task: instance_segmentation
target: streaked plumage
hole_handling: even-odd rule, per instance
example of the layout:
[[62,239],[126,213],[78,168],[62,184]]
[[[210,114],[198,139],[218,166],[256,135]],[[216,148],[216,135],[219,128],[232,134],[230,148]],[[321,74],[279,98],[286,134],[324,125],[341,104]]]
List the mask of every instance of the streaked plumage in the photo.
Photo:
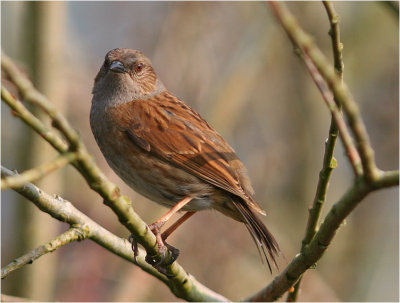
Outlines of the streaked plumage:
[[162,83],[158,80],[149,60],[140,52],[127,49],[114,49],[107,54],[104,63],[95,80],[90,121],[93,133],[100,148],[111,167],[134,190],[160,204],[171,207],[186,197],[193,197],[192,201],[182,208],[188,211],[195,211],[213,208],[238,221],[244,222],[258,245],[267,253],[276,264],[275,258],[279,250],[278,244],[255,213],[265,214],[253,197],[254,193],[246,169],[232,148],[197,112],[166,90]]

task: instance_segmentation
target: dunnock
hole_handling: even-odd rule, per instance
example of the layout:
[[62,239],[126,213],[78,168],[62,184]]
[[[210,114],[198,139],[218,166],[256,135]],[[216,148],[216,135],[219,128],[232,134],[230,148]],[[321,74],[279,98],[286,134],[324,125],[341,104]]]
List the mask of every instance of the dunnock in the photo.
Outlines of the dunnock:
[[[275,264],[279,249],[277,242],[256,214],[265,214],[253,197],[254,192],[250,183],[245,167],[229,144],[195,111],[182,101],[169,92],[158,78],[149,59],[137,50],[117,48],[108,52],[101,68],[95,79],[90,117],[91,129],[98,144],[109,165],[132,189],[150,199],[171,209],[167,214],[149,226],[156,236],[160,252],[165,253],[168,247],[177,258],[178,250],[165,243],[165,238],[182,223],[197,211],[212,208],[246,225],[258,247],[263,253],[271,270],[267,252]],[[188,212],[162,234],[159,230],[171,216],[180,209]],[[151,259],[145,258],[150,264]]]

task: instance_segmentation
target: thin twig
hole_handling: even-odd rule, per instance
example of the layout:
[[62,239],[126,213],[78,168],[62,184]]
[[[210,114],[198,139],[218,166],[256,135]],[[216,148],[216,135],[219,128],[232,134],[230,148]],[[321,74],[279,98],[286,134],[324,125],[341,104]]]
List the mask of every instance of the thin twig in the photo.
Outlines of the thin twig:
[[[48,114],[53,121],[53,125],[61,131],[65,136],[68,141],[72,144],[79,142],[79,136],[77,132],[71,127],[65,117],[59,112],[57,110],[53,103],[49,102],[45,95],[44,95],[35,88],[30,80],[23,75],[17,67],[7,55],[2,52],[1,65],[2,69],[6,72],[8,76],[10,81],[16,85],[23,99],[36,105],[40,107],[44,112]],[[73,149],[72,150],[76,148],[73,144],[70,148]]]
[[[335,138],[339,133],[346,151],[347,156],[351,165],[356,176],[361,176],[363,172],[360,157],[353,140],[348,130],[339,107],[334,100],[334,96],[327,86],[325,81],[319,72],[314,63],[306,53],[302,57],[311,76],[313,80],[316,84],[322,95],[323,99],[327,105],[331,112],[333,118],[335,122],[333,125],[331,123],[330,131]],[[329,158],[326,159],[328,162]]]
[[[323,161],[323,166],[319,174],[319,178],[317,188],[312,207],[309,210],[309,214],[305,236],[302,241],[301,252],[309,244],[317,231],[318,223],[322,208],[325,203],[330,177],[334,168],[337,166],[337,162],[333,155],[340,129],[343,140],[347,146],[346,150],[352,150],[350,157],[358,157],[350,162],[356,175],[361,175],[362,169],[357,151],[341,114],[341,105],[334,100],[334,96],[328,88],[326,83],[318,71],[310,58],[304,53],[303,59],[310,74],[319,89],[326,104],[330,107],[336,104],[337,110],[332,114],[328,138],[325,144],[325,149]],[[341,80],[343,78],[343,71],[344,67],[342,55],[342,50],[343,46],[340,40],[339,17],[334,9],[333,4],[329,1],[322,1],[325,7],[327,12],[331,27],[329,33],[331,37],[334,59],[334,64],[336,72]],[[287,302],[295,302],[297,299],[302,279],[302,275],[295,285],[288,291]]]
[[34,130],[41,136],[60,153],[67,152],[68,150],[68,146],[66,142],[62,139],[53,131],[45,125],[37,118],[25,107],[21,101],[20,101],[14,96],[3,86],[1,88],[1,97],[4,102],[12,109],[14,114],[16,115],[29,126]]
[[[343,45],[340,39],[340,30],[339,23],[340,19],[331,1],[323,1],[323,4],[327,13],[330,24],[330,29],[329,34],[331,37],[335,71],[341,80],[343,79],[343,72],[344,68],[342,50],[343,52]],[[340,104],[337,105],[340,106]]]
[[[379,171],[376,166],[374,156],[374,152],[371,146],[368,134],[365,126],[362,120],[358,106],[354,100],[347,87],[336,74],[334,70],[318,47],[314,43],[312,38],[301,29],[296,20],[283,3],[273,2],[268,2],[278,20],[294,44],[301,49],[303,53],[308,55],[321,75],[325,80],[332,91],[337,102],[342,105],[351,130],[355,137],[356,147],[359,152],[364,174],[368,181],[373,181],[378,177]],[[349,156],[352,151],[347,151]],[[329,107],[331,111],[335,109]]]
[[29,182],[33,182],[41,178],[58,169],[63,167],[76,159],[77,157],[76,153],[65,153],[58,155],[54,160],[31,169],[25,171],[17,175],[1,179],[1,189],[3,190],[9,188],[19,187],[25,183]]
[[49,242],[34,249],[20,257],[15,259],[10,263],[1,269],[1,279],[7,277],[11,272],[24,266],[24,265],[33,263],[35,260],[48,253],[54,252],[57,249],[74,241],[82,240],[86,238],[86,234],[84,230],[74,227],[68,230],[62,234],[59,235]]

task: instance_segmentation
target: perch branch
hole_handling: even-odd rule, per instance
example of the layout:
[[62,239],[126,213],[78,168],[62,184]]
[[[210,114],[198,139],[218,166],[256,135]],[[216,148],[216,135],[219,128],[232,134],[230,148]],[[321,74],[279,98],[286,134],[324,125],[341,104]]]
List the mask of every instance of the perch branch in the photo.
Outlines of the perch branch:
[[[159,279],[165,282],[166,280],[164,275],[162,275],[152,267],[145,262],[143,258],[138,257],[137,260],[140,261],[136,263],[133,257],[131,246],[127,240],[119,238],[101,226],[74,207],[72,203],[58,196],[51,196],[31,183],[25,183],[24,185],[14,188],[14,190],[32,202],[42,211],[47,213],[54,218],[60,221],[65,222],[74,227],[80,227],[84,231],[84,235],[115,254],[129,261],[138,265],[144,270],[154,275]],[[2,166],[1,167],[1,176],[7,177],[14,176],[17,174]]]
[[[78,170],[86,180],[91,188],[101,195],[105,204],[111,208],[117,216],[119,220],[134,236],[137,241],[145,248],[146,252],[154,256],[155,261],[161,260],[157,247],[155,236],[148,228],[146,223],[142,220],[132,208],[130,199],[120,194],[119,188],[108,180],[95,163],[92,156],[87,152],[86,148],[76,132],[68,123],[66,119],[57,111],[47,98],[36,90],[31,83],[18,69],[12,61],[6,55],[2,54],[2,67],[10,79],[17,87],[21,94],[31,103],[40,107],[51,117],[53,125],[59,129],[68,142],[69,150],[77,153],[77,159],[72,163]],[[199,283],[180,266],[178,262],[175,262],[165,268],[168,275],[168,282],[167,284],[176,296],[191,301],[226,301],[226,299],[208,289]],[[24,122],[30,126],[33,121],[26,116],[22,116],[17,113]],[[171,256],[170,255],[166,259],[166,263]]]
[[[131,246],[129,242],[114,235],[75,208],[70,202],[65,200],[60,197],[52,197],[31,183],[26,183],[23,186],[13,189],[31,201],[41,210],[49,214],[53,217],[69,224],[73,227],[79,226],[85,233],[87,238],[91,239],[111,252],[137,265],[143,270],[154,276],[164,283],[176,294],[180,294],[182,298],[192,301],[227,301],[229,300],[214,292],[198,282],[194,277],[185,272],[186,278],[185,288],[185,293],[180,289],[182,286],[176,284],[176,280],[168,278],[149,265],[144,259],[145,252],[141,249],[136,262],[133,256]],[[16,174],[2,166],[1,171],[2,176],[11,176]]]

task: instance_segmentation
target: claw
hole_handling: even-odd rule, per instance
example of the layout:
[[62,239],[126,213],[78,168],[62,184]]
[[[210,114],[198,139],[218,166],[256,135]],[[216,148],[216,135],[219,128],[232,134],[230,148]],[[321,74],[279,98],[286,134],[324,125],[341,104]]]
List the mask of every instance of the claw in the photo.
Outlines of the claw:
[[176,248],[169,244],[165,242],[164,243],[165,245],[171,253],[171,257],[170,261],[166,263],[166,265],[170,265],[176,261],[179,256],[180,252],[179,249]]
[[134,259],[137,264],[137,261],[138,263],[137,258],[139,254],[138,245],[136,240],[133,234],[131,234],[128,239],[129,243],[130,241],[131,243],[132,250],[134,254]]
[[[178,257],[180,253],[178,249],[169,244],[165,242],[166,238],[179,226],[185,221],[192,216],[196,212],[188,212],[172,225],[163,233],[161,234],[160,230],[165,223],[170,217],[173,214],[183,207],[185,205],[190,202],[192,198],[188,197],[180,202],[176,205],[166,214],[158,220],[152,224],[147,226],[156,237],[156,241],[158,246],[158,254],[154,255],[150,255],[147,253],[145,260],[147,263],[157,269],[159,272],[164,274],[169,277],[172,277],[167,271],[166,267],[174,263]],[[132,243],[132,250],[134,253],[134,258],[137,263],[137,257],[139,253],[138,244],[132,233],[128,240]],[[166,258],[168,260],[166,263]],[[158,256],[161,255],[161,258]]]
[[[146,254],[145,261],[152,266],[157,269],[160,273],[164,274],[169,277],[173,277],[167,273],[166,265],[168,266],[175,262],[179,255],[179,250],[171,245],[165,242],[162,235],[157,229],[157,227],[150,228],[156,236],[158,247],[158,251],[161,256],[161,260],[155,261],[158,259],[158,255],[154,255]],[[128,239],[131,244],[132,250],[134,254],[134,259],[137,264],[137,258],[139,254],[138,244],[133,234],[131,234]],[[168,251],[171,253],[170,257],[167,263],[166,261],[168,255]]]
[[[161,256],[160,260],[156,261],[158,259],[157,255],[151,255],[147,254],[145,258],[146,262],[156,268],[159,272],[164,274],[169,277],[172,276],[167,273],[166,265],[168,266],[175,262],[179,255],[179,250],[165,242],[164,239],[163,234],[160,233],[160,224],[157,223],[149,225],[149,229],[153,232],[156,237],[156,241],[158,246],[158,251]],[[168,256],[170,256],[168,262],[166,260]],[[168,250],[170,253],[169,255]]]
[[[153,255],[147,254],[145,258],[145,261],[156,269],[161,273],[165,275],[171,279],[174,275],[169,274],[166,267],[172,264],[176,260],[179,255],[179,250],[172,246],[166,243],[165,242],[165,247],[164,245],[165,251],[159,252],[161,255],[161,259],[157,261],[156,262],[157,256],[158,255]],[[169,250],[171,254],[171,259],[167,262],[165,262],[166,259],[168,254],[168,250]]]

